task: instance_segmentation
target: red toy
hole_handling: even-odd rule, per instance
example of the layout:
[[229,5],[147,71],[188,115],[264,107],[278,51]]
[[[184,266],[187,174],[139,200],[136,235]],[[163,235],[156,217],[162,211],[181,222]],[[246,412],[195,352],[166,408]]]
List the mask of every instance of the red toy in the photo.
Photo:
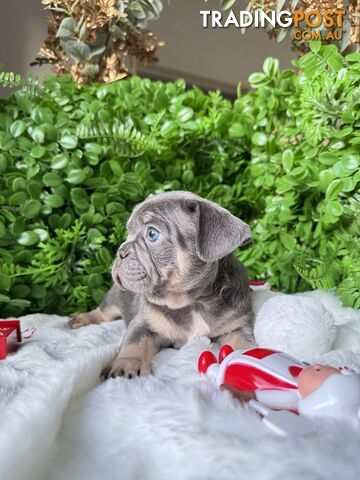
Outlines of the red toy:
[[338,419],[347,422],[356,428],[360,428],[360,375],[346,367],[335,368],[330,366],[317,364],[311,365],[301,362],[284,353],[264,348],[255,348],[234,351],[229,345],[224,345],[220,350],[218,362],[213,354],[208,351],[202,353],[198,362],[198,371],[212,376],[219,387],[230,391],[242,401],[248,401],[249,406],[261,415],[265,423],[279,434],[285,435],[297,433],[311,433],[317,426],[311,421],[317,417]]
[[17,348],[22,339],[21,337],[20,322],[21,321],[13,319],[15,320],[0,320],[0,360],[5,359],[8,353],[14,352]]
[[199,359],[198,368],[199,372],[209,374],[215,378],[220,387],[231,391],[234,395],[243,400],[257,399],[272,408],[283,408],[296,411],[298,402],[298,395],[297,391],[298,385],[297,378],[299,374],[307,365],[291,357],[270,349],[261,348],[233,351],[232,347],[224,344],[219,353],[219,364],[211,351],[203,352]]

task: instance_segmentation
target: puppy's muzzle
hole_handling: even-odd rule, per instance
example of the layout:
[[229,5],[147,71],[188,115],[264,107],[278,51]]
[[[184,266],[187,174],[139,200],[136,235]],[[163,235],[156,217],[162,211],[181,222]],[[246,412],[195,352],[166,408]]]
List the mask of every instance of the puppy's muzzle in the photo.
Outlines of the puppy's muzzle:
[[147,275],[145,270],[138,259],[132,242],[125,242],[120,247],[117,253],[117,257],[112,268],[112,273],[113,281],[121,288],[130,289],[135,288],[137,284],[145,279]]
[[126,243],[122,244],[118,251],[118,256],[122,259],[126,258],[129,255],[130,251],[130,247],[129,243]]

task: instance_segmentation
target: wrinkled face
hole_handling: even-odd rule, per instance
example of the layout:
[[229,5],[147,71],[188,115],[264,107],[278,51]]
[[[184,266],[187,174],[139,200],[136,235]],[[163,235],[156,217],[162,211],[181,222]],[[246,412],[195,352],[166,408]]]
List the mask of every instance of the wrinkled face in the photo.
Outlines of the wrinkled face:
[[128,232],[127,240],[119,248],[112,272],[114,282],[121,288],[135,292],[161,296],[168,292],[183,292],[191,286],[199,285],[210,272],[215,262],[233,251],[237,246],[247,243],[251,237],[250,230],[246,224],[219,206],[191,193],[178,191],[163,193],[148,199],[136,207],[127,224]]
[[120,247],[117,258],[114,264],[112,273],[114,282],[127,290],[146,293],[159,293],[163,290],[179,287],[186,278],[194,264],[200,265],[200,258],[198,263],[192,254],[195,248],[195,225],[193,216],[190,208],[182,207],[179,202],[170,203],[165,202],[144,202],[134,212],[128,223],[128,238]]

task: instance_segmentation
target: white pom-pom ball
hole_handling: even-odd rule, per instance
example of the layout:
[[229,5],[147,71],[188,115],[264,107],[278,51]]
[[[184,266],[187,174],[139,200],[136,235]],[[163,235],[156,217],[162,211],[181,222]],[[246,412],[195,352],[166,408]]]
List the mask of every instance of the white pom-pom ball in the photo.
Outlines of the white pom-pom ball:
[[292,295],[278,294],[265,302],[258,312],[255,325],[255,340],[260,347],[275,349],[289,354],[302,360],[311,360],[315,356],[329,351],[336,338],[336,327],[332,316],[319,300],[301,295]]

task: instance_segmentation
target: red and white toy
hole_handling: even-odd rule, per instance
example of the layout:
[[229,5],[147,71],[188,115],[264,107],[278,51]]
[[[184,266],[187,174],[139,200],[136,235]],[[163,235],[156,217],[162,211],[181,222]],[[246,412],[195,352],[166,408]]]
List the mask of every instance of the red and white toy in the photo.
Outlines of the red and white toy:
[[0,360],[4,360],[9,353],[14,353],[18,348],[22,341],[30,339],[36,331],[36,327],[29,327],[22,331],[21,330],[21,325],[20,320],[16,319],[9,319],[7,320],[0,320]]
[[234,351],[228,344],[221,348],[218,362],[213,354],[208,351],[202,353],[199,359],[198,366],[199,372],[206,373],[215,379],[219,387],[230,390],[233,394],[243,400],[249,401],[249,405],[255,410],[262,415],[265,423],[274,430],[283,435],[298,433],[308,433],[314,430],[315,426],[311,419],[315,417],[330,417],[344,420],[359,427],[360,419],[360,376],[345,367],[338,369],[329,366],[305,364],[286,354],[274,350],[262,348],[256,348]]
[[0,360],[5,359],[8,353],[14,352],[17,348],[22,339],[21,337],[20,322],[19,320],[0,320]]

